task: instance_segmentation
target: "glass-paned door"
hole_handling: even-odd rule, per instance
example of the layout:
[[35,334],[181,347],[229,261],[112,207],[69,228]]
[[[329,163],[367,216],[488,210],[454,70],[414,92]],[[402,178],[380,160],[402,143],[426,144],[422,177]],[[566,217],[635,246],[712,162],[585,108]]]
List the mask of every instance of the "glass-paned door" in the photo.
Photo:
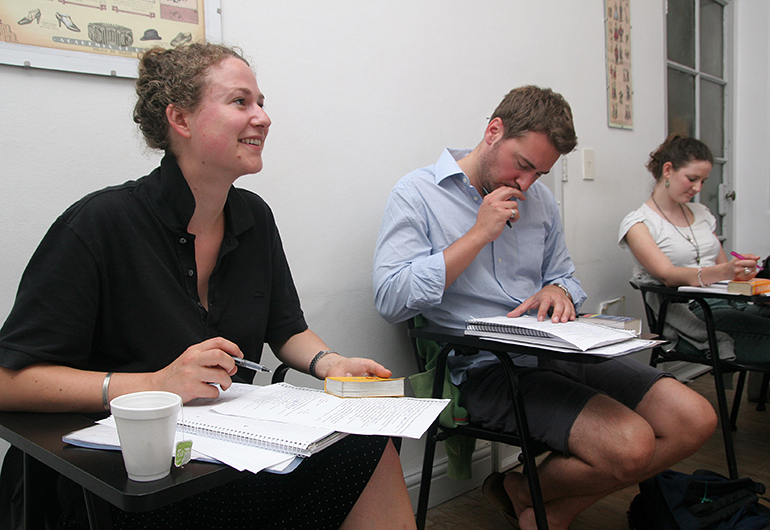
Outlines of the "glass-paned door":
[[707,205],[717,219],[717,232],[726,246],[731,224],[731,202],[734,197],[729,169],[729,149],[730,141],[727,116],[729,109],[726,103],[729,92],[728,73],[728,35],[726,22],[729,16],[729,0],[667,0],[667,73],[668,133],[679,133],[698,138],[708,145],[715,158],[713,170],[697,200]]

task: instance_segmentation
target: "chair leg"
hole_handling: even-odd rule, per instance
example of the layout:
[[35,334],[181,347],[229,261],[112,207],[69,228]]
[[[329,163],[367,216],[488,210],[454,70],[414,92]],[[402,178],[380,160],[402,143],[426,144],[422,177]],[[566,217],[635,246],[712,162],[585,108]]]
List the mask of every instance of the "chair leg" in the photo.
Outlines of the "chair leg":
[[24,530],[30,530],[46,527],[46,515],[44,508],[51,500],[46,497],[49,492],[42,489],[46,484],[48,467],[26,453],[23,454],[23,471],[24,475],[23,488],[23,507],[24,513],[23,526]]
[[745,370],[740,370],[736,388],[734,394],[734,398],[732,410],[730,417],[730,427],[733,432],[737,431],[737,418],[741,400],[748,372]]
[[100,498],[90,491],[83,487],[85,501],[89,523],[91,530],[113,530],[110,506],[106,501]]
[[768,386],[770,385],[770,372],[764,372],[761,384],[760,393],[758,397],[758,401],[756,409],[758,411],[766,411],[766,406],[768,390]]
[[739,478],[732,434],[729,421],[728,411],[724,381],[722,378],[722,373],[715,362],[714,371],[714,377],[716,390],[718,409],[718,415],[720,420],[729,474],[729,478],[734,479]]
[[418,499],[418,507],[416,515],[416,525],[418,530],[424,530],[426,521],[431,484],[434,458],[435,455],[436,439],[439,424],[437,419],[427,432],[420,484]]

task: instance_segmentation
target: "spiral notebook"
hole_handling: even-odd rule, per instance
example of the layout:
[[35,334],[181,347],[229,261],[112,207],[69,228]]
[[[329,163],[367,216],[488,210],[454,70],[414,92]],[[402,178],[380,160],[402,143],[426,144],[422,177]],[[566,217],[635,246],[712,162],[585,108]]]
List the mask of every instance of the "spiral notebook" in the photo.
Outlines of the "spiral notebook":
[[254,418],[220,414],[214,411],[209,400],[198,406],[194,400],[185,405],[177,423],[178,430],[193,434],[279,452],[303,456],[309,456],[320,451],[346,436],[346,434],[326,428]]
[[192,420],[188,419],[186,410],[185,419],[178,422],[178,429],[184,432],[274,451],[308,457],[320,451],[346,436],[346,434],[318,427],[223,415],[212,412],[209,417]]
[[[279,453],[306,457],[318,452],[346,436],[346,433],[337,432],[329,428],[248,417],[226,415],[215,412],[213,407],[236,400],[238,397],[251,393],[258,387],[240,383],[233,383],[227,391],[220,392],[220,396],[214,399],[195,399],[184,405],[178,418],[177,431],[188,433],[207,438]],[[119,443],[112,416],[100,421],[97,425],[68,434],[62,438],[64,442],[83,447],[109,449],[119,449]],[[231,463],[233,448],[231,444],[218,445],[206,444],[209,448],[204,455],[237,467]],[[253,453],[243,452],[244,458]]]
[[564,323],[554,323],[549,320],[538,321],[537,317],[526,315],[515,318],[504,317],[476,318],[467,320],[465,334],[477,336],[487,339],[537,346],[553,346],[575,351],[588,352],[593,349],[634,339],[638,335],[634,330],[618,329],[576,321],[572,321]]

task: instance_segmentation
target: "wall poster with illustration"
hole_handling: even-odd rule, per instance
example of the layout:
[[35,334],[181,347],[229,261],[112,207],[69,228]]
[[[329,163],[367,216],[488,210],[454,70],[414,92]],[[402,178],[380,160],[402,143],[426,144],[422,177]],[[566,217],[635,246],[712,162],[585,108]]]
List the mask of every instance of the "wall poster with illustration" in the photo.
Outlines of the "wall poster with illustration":
[[137,77],[137,53],[154,46],[172,47],[191,42],[206,40],[217,42],[221,41],[221,23],[219,11],[219,0],[0,0],[0,63],[30,67],[127,77]]
[[606,25],[605,23],[606,41],[608,123],[610,127],[633,129],[633,107],[632,103],[633,93],[631,70],[631,41],[630,0],[605,0]]

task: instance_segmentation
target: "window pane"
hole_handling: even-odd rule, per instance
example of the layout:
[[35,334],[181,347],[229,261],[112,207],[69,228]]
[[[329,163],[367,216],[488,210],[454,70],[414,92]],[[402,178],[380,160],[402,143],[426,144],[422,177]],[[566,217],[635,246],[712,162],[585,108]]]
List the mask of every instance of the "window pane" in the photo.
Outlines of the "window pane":
[[721,78],[723,78],[723,6],[713,0],[700,0],[700,69],[705,72]]
[[701,78],[700,110],[701,114],[700,125],[700,138],[711,150],[714,156],[720,157],[724,157],[724,86]]
[[668,0],[667,29],[667,41],[668,59],[695,69],[695,36],[694,13],[694,0]]
[[679,133],[689,136],[695,136],[695,91],[694,76],[669,68],[668,73],[668,134]]
[[711,212],[716,218],[716,231],[717,235],[722,235],[722,217],[719,213],[718,196],[718,186],[722,183],[723,166],[716,161],[708,178],[704,184],[700,194],[700,202],[708,207]]

